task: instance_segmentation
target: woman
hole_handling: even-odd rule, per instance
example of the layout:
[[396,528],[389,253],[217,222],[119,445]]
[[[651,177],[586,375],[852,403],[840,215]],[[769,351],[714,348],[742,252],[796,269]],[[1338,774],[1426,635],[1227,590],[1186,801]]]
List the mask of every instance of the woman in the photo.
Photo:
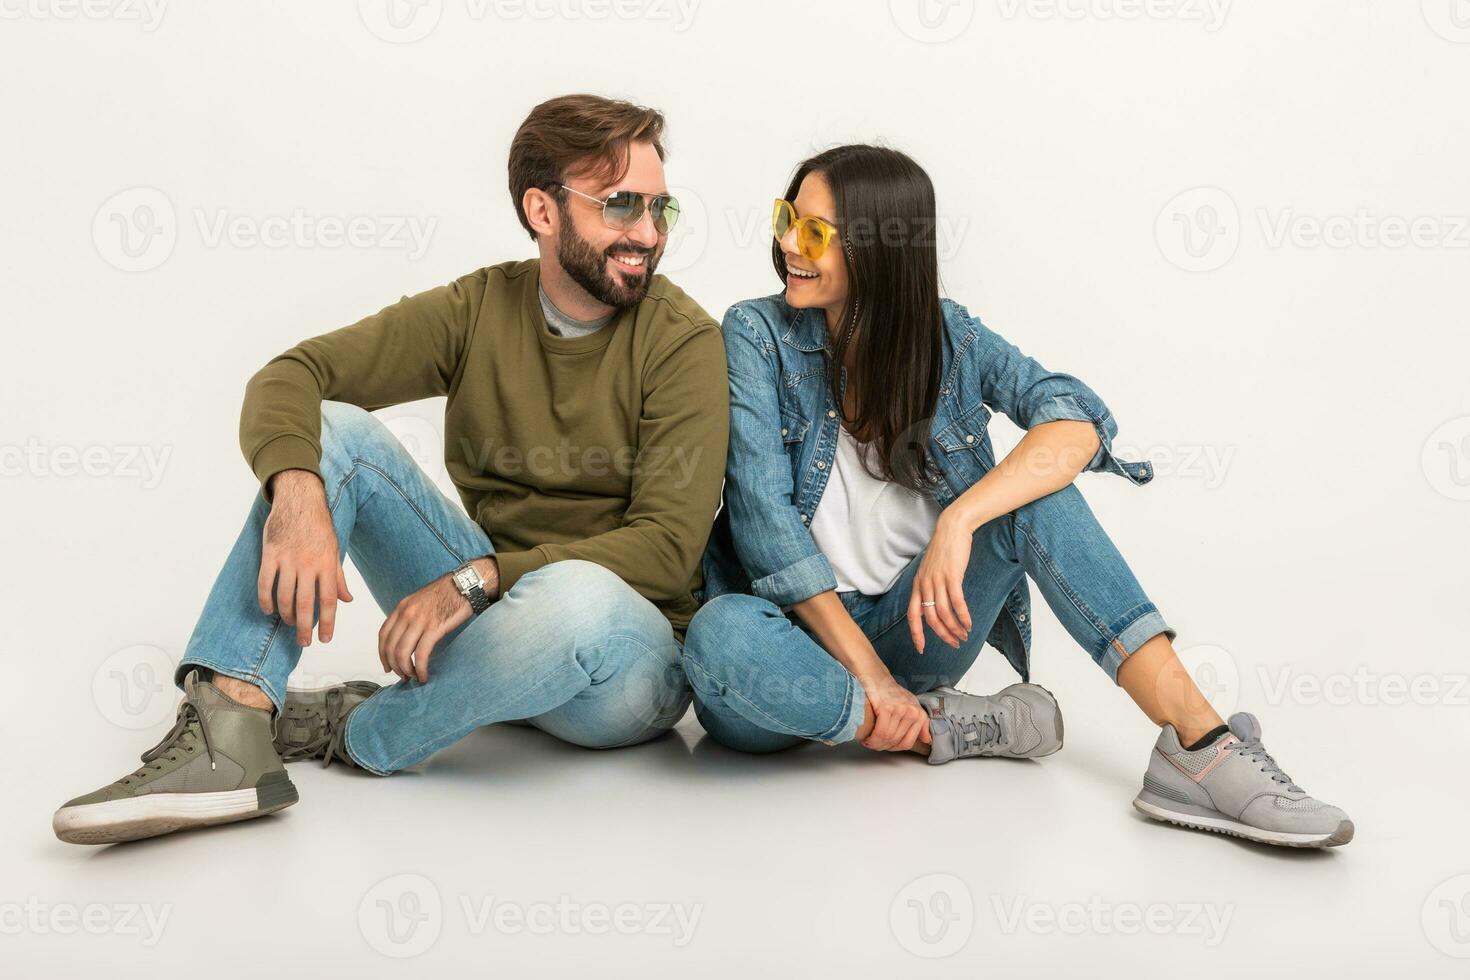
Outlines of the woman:
[[[773,260],[783,293],[734,305],[723,322],[733,405],[724,505],[705,558],[706,602],[689,627],[683,658],[699,717],[712,738],[735,749],[763,753],[814,740],[831,744],[855,739],[871,751],[916,751],[935,763],[976,756],[1038,757],[1060,748],[1063,732],[1057,703],[1045,689],[1024,682],[985,698],[952,689],[989,639],[1026,680],[1030,632],[1027,575],[1073,638],[1161,730],[1134,806],[1154,819],[1291,846],[1332,846],[1350,841],[1354,827],[1341,810],[1310,798],[1266,754],[1255,717],[1241,712],[1225,724],[1192,682],[1171,645],[1174,635],[1072,483],[1082,470],[1113,472],[1141,485],[1153,478],[1150,464],[1119,461],[1110,450],[1116,425],[1103,401],[1078,379],[1046,370],[939,293],[933,185],[918,164],[892,149],[853,144],[828,150],[802,163],[775,209]],[[1016,448],[997,464],[986,429],[992,411],[1001,411],[1027,431]]]

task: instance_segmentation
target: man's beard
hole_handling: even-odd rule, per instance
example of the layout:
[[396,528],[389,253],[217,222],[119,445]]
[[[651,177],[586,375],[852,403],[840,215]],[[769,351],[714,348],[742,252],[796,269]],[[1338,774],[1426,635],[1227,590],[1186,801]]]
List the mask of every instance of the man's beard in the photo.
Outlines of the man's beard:
[[[567,274],[593,298],[618,310],[638,305],[646,296],[658,259],[657,250],[636,245],[625,241],[601,252],[580,236],[573,224],[568,209],[563,209],[557,249],[558,261]],[[630,282],[622,273],[608,273],[607,264],[612,251],[645,256],[641,274]]]

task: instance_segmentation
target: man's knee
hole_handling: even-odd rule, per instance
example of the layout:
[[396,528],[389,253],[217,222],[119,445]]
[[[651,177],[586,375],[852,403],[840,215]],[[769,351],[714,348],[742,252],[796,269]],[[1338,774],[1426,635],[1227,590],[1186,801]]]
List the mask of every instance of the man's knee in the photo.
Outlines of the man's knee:
[[343,402],[323,401],[321,405],[321,444],[323,457],[336,453],[349,457],[364,455],[367,448],[376,445],[398,446],[397,440],[378,417],[361,407]]
[[606,634],[611,627],[671,630],[662,614],[615,573],[600,564],[580,559],[566,559],[547,564],[524,575],[504,595],[511,605],[531,615],[550,617],[567,633]]

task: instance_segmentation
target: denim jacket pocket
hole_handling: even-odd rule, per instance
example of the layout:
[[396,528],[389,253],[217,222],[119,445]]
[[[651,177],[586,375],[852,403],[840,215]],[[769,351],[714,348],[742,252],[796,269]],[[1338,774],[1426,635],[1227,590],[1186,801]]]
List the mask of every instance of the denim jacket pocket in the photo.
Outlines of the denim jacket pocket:
[[991,417],[991,411],[978,401],[975,406],[962,413],[946,426],[934,434],[933,440],[943,452],[950,463],[959,469],[966,488],[995,466],[993,452],[988,435],[988,423]]
[[810,427],[810,423],[793,409],[782,407],[781,412],[781,435],[783,443],[788,446],[801,443],[805,437]]

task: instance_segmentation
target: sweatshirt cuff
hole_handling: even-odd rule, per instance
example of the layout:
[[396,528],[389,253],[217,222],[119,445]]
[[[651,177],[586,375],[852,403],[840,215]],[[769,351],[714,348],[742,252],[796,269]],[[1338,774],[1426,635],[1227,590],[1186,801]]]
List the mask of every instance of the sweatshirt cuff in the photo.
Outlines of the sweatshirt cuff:
[[492,554],[499,571],[499,594],[503,598],[521,577],[547,564],[547,557],[539,550],[534,549],[517,552],[496,552]]
[[264,490],[271,476],[288,469],[303,469],[320,476],[320,449],[308,439],[293,434],[285,434],[272,439],[256,451],[249,464]]

